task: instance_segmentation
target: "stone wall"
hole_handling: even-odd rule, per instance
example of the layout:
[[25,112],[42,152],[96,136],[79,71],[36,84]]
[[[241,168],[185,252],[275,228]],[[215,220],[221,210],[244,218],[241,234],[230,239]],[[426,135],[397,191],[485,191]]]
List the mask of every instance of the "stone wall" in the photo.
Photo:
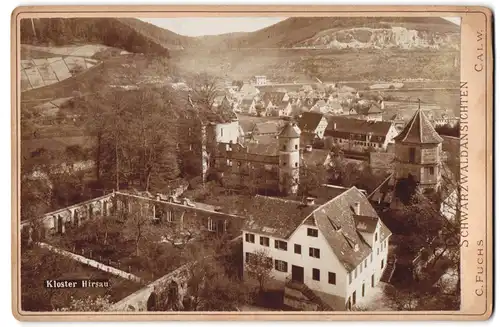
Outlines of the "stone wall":
[[147,311],[147,303],[150,296],[154,291],[158,295],[166,290],[169,286],[171,282],[175,282],[178,286],[179,297],[182,299],[187,293],[187,283],[189,276],[189,269],[192,263],[188,263],[171,272],[136,292],[130,295],[113,305],[108,311]]

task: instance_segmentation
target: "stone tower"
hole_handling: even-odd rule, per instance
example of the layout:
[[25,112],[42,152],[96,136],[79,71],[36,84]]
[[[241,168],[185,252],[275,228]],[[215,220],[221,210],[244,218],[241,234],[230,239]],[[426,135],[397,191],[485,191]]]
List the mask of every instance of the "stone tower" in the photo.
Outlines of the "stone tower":
[[411,119],[405,126],[399,135],[394,138],[395,144],[395,153],[396,157],[395,176],[397,180],[409,177],[411,175],[419,185],[419,189],[423,191],[431,189],[435,190],[439,187],[441,180],[441,152],[443,139],[438,134],[433,127],[431,123],[421,109],[419,103],[419,107]]
[[300,162],[300,130],[296,123],[288,122],[278,135],[279,151],[279,189],[282,194],[296,194],[298,190]]

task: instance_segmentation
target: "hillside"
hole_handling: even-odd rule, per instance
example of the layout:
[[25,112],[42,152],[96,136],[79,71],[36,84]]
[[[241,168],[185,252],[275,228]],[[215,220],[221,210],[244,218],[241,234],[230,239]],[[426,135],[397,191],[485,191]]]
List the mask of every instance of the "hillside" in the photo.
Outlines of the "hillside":
[[263,29],[254,32],[229,35],[225,37],[218,36],[211,38],[205,38],[205,42],[214,44],[213,40],[219,40],[217,46],[231,48],[282,48],[305,47],[335,48],[339,49],[349,47],[350,41],[356,41],[352,44],[361,43],[361,48],[400,48],[404,49],[416,47],[453,48],[458,48],[460,30],[458,26],[441,18],[389,17],[293,17]]
[[131,18],[69,18],[65,19],[57,18],[41,18],[37,19],[23,19],[20,24],[21,32],[21,43],[25,44],[58,46],[87,43],[94,44],[103,44],[112,47],[118,48],[137,53],[150,53],[159,54],[165,56],[169,55],[169,48],[176,48],[187,44],[189,38],[178,35],[174,33],[144,22]]

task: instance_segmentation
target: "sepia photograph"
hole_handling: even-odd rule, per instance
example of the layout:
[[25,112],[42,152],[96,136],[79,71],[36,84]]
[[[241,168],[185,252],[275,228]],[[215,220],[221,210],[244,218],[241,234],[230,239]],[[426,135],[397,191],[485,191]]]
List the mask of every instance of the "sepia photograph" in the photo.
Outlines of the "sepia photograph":
[[469,83],[461,78],[461,16],[407,15],[403,12],[397,16],[257,15],[157,17],[37,17],[19,19],[18,84],[18,213],[19,249],[12,249],[17,255],[19,311],[24,313],[187,312],[399,312],[418,311],[459,312],[463,309],[461,248],[477,241],[464,238],[463,158],[461,141],[474,135],[464,123]]

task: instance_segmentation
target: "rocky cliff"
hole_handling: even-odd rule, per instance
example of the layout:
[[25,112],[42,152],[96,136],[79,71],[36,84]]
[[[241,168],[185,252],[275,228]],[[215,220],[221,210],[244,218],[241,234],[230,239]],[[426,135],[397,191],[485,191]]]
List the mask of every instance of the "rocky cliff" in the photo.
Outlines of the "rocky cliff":
[[298,43],[295,47],[302,48],[315,48],[338,49],[354,48],[361,49],[384,49],[388,48],[395,49],[451,49],[458,50],[460,45],[460,37],[459,33],[450,32],[448,33],[418,30],[396,26],[397,27],[375,28],[362,27],[346,29],[332,29],[319,32],[314,36],[302,42]]

